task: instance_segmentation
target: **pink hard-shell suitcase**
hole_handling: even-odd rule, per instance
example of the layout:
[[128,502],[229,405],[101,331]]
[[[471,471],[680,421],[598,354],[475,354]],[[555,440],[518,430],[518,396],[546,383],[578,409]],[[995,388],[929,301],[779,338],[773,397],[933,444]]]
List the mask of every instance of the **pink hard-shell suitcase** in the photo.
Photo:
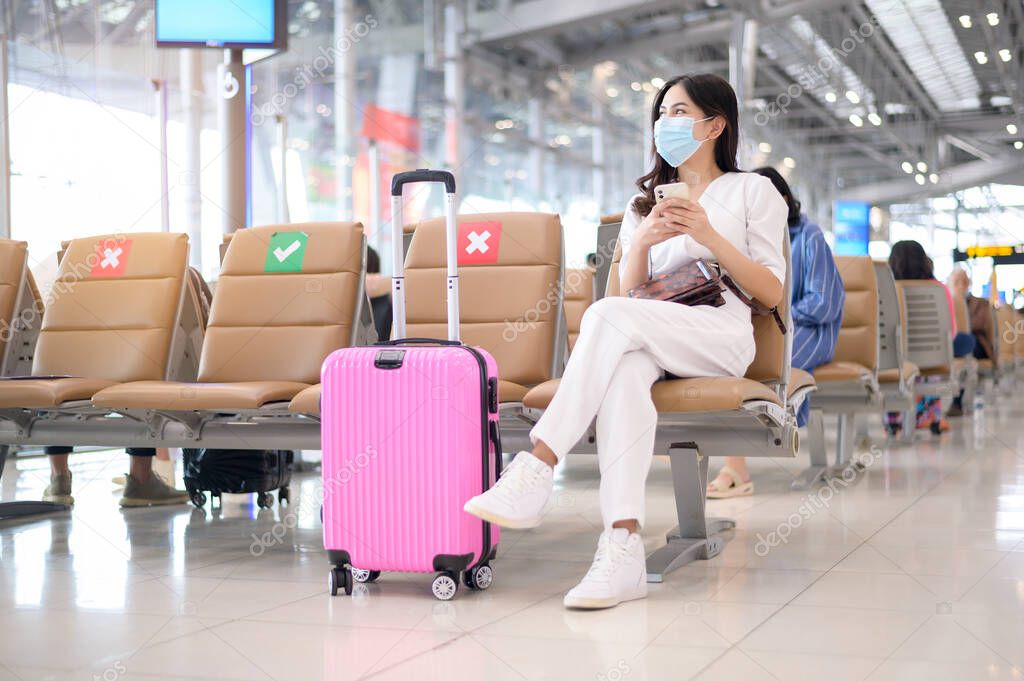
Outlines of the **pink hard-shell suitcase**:
[[[324,544],[331,564],[330,589],[332,596],[341,588],[351,594],[354,581],[373,581],[384,571],[437,572],[431,588],[436,597],[446,601],[456,594],[460,580],[473,589],[488,589],[493,578],[489,561],[494,558],[500,529],[463,511],[464,503],[493,484],[501,466],[496,361],[485,351],[459,342],[458,274],[456,249],[455,179],[448,171],[418,170],[396,174],[392,182],[394,338],[372,346],[341,349],[332,353],[323,363],[321,408]],[[403,185],[422,181],[443,182],[446,188],[447,284],[448,340],[406,338],[401,206]]]

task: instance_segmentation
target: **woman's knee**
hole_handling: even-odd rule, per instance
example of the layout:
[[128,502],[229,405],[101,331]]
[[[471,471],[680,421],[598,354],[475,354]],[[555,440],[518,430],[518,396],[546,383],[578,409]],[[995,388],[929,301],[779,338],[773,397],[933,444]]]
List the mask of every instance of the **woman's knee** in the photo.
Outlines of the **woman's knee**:
[[628,306],[631,301],[625,298],[614,297],[604,297],[588,306],[581,320],[581,334],[587,328],[611,324],[614,325],[616,318],[621,319],[624,315],[623,309]]

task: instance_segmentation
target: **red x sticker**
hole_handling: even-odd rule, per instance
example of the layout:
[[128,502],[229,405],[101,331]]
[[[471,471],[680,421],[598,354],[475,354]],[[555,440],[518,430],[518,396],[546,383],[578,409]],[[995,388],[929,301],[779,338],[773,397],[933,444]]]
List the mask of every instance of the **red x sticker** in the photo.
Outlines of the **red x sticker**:
[[498,259],[499,246],[501,237],[501,223],[497,221],[487,221],[483,222],[471,222],[463,223],[458,226],[458,264],[464,265],[496,263]]
[[91,277],[119,277],[124,276],[132,244],[132,239],[120,239],[108,238],[97,244],[94,256],[95,262],[91,270]]

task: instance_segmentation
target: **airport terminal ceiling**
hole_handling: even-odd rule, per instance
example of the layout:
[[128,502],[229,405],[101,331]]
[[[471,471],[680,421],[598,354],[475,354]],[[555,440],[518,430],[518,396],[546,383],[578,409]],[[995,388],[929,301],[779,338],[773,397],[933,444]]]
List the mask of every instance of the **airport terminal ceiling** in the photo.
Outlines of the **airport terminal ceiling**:
[[[461,135],[473,145],[465,170],[479,184],[466,189],[487,201],[587,214],[620,210],[645,162],[644,123],[652,94],[663,78],[686,71],[711,71],[730,78],[741,96],[745,123],[742,165],[775,165],[793,180],[813,215],[827,225],[833,199],[850,198],[878,205],[911,204],[986,184],[1024,185],[1024,10],[1019,0],[762,0],[471,0],[459,4],[465,85]],[[381,105],[415,121],[416,153],[429,160],[443,159],[445,143],[444,1],[293,0],[288,3],[288,51],[255,63],[253,104],[288,120],[286,144],[305,183],[295,191],[276,186],[273,154],[263,161],[266,186],[253,210],[272,213],[277,194],[298,195],[308,218],[329,215],[353,189],[333,187],[336,166],[359,162],[338,153],[336,107],[340,101],[334,63],[310,71],[325,48],[345,43],[357,54],[350,86],[359,110]],[[152,1],[5,0],[1,20],[11,43],[11,83],[152,116],[151,80],[165,80],[172,92],[181,89],[181,62],[176,50],[154,48]],[[312,76],[309,87],[278,107],[270,97],[304,70]],[[210,91],[220,50],[204,50],[201,56],[206,92]],[[275,148],[277,132],[254,129],[254,147]],[[184,117],[187,98],[169,97],[171,123]],[[216,129],[216,107],[208,103],[202,110],[203,131]],[[1020,226],[1019,207],[1005,214]],[[349,24],[340,21],[336,11],[348,11]],[[357,119],[349,128],[364,133]]]

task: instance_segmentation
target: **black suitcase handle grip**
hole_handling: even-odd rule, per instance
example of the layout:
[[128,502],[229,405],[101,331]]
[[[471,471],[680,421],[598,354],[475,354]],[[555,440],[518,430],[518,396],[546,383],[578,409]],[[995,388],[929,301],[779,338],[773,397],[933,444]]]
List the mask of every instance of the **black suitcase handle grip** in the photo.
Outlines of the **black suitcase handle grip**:
[[382,345],[387,346],[409,344],[431,344],[451,346],[458,346],[462,345],[461,341],[444,339],[426,338],[406,338],[382,341],[375,342],[375,345]]
[[455,178],[451,172],[443,170],[418,169],[411,171],[402,172],[393,176],[391,187],[391,197],[401,196],[403,186],[408,183],[431,182],[444,183],[447,194],[454,194],[456,190]]

